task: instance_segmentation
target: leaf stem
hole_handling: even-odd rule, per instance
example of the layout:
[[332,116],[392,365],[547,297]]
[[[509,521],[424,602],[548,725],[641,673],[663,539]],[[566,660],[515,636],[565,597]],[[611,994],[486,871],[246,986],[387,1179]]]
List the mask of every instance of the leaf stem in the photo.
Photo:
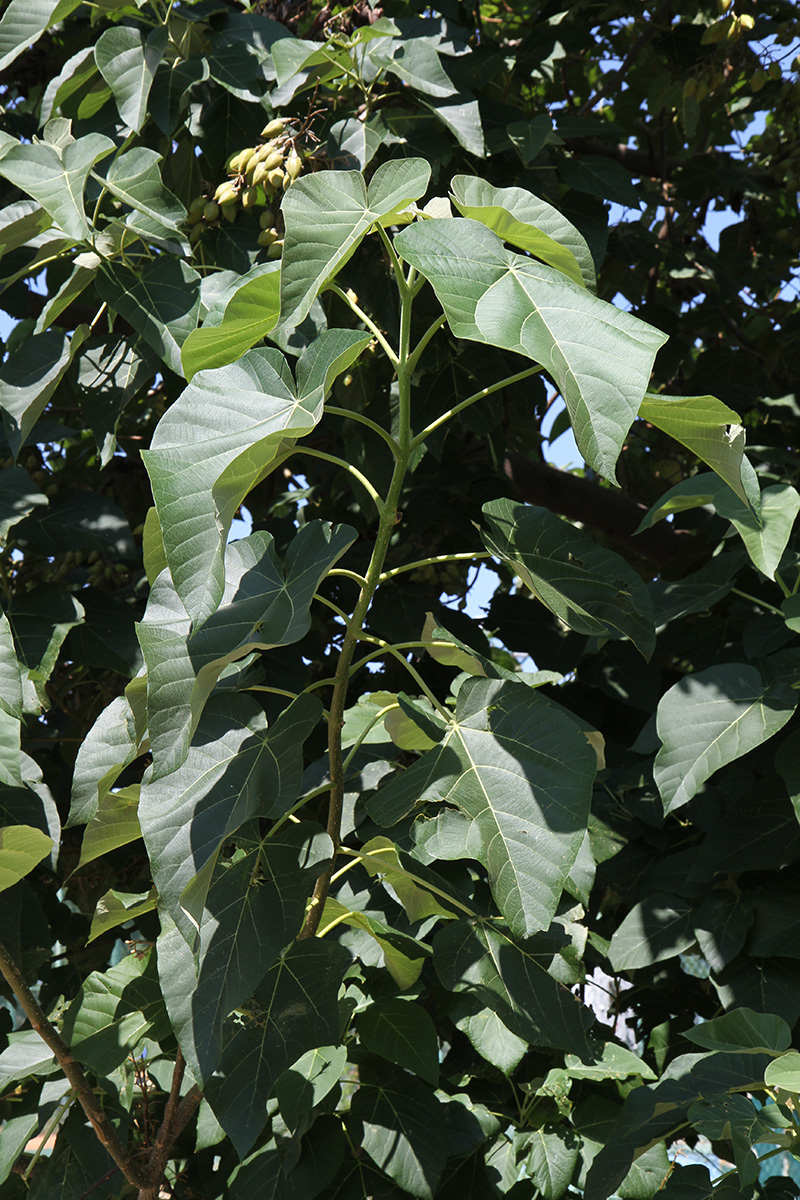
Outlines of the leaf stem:
[[757,605],[763,609],[771,612],[783,618],[784,615],[779,608],[748,593],[738,588],[734,587],[730,589],[732,593]]
[[356,753],[361,746],[368,735],[378,722],[389,712],[400,707],[396,701],[380,709],[368,723],[358,736],[355,742],[349,751],[343,763],[344,769],[346,771]]
[[365,580],[363,576],[350,570],[342,568],[334,568],[329,571],[326,578],[337,577],[347,578],[363,587]]
[[539,373],[544,369],[540,364],[507,377],[482,389],[450,409],[430,424],[412,439],[411,445],[412,449],[425,440],[434,430],[471,405],[506,387]]
[[392,453],[396,458],[399,448],[397,440],[376,422],[358,412],[336,406],[326,404],[325,413],[353,420],[364,425],[369,428],[383,439],[389,447]]
[[414,370],[422,354],[432,338],[446,322],[445,314],[441,314],[431,325],[423,335],[409,358],[409,369]]
[[349,473],[361,483],[376,505],[379,515],[383,513],[384,502],[372,484],[360,470],[339,457],[317,449],[308,447],[300,444],[296,449],[295,453],[317,458],[333,463]]
[[146,1168],[136,1161],[120,1138],[112,1122],[101,1106],[80,1065],[75,1061],[69,1048],[46,1015],[26,983],[20,969],[2,942],[0,942],[0,971],[11,989],[32,1026],[54,1055],[72,1088],[99,1140],[130,1183],[140,1189],[150,1187],[150,1176]]
[[450,562],[465,561],[472,561],[478,559],[491,558],[492,554],[488,551],[478,551],[434,556],[412,562],[385,572],[381,576],[380,583],[406,572],[414,570],[424,566]]
[[398,357],[380,329],[366,313],[361,309],[356,300],[352,298],[336,284],[332,282],[327,285],[326,290],[331,291],[341,299],[366,326],[382,347],[395,369],[398,363]]

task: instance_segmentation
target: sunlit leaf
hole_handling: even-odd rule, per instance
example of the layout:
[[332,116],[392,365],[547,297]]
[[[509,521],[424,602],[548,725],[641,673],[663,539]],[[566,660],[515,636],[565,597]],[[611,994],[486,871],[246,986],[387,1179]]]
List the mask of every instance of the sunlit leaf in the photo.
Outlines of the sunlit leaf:
[[99,38],[95,48],[95,60],[102,75],[112,89],[120,116],[130,130],[137,132],[142,128],[147,114],[147,102],[154,75],[167,44],[167,29],[158,29],[146,40],[139,30],[129,26],[118,26],[107,29]]
[[89,173],[96,162],[115,148],[111,139],[100,133],[90,133],[76,140],[70,136],[70,140],[55,144],[47,140],[48,129],[58,122],[50,122],[45,131],[45,141],[18,145],[7,152],[0,163],[0,174],[34,199],[50,214],[57,225],[70,237],[77,241],[89,239],[91,231],[84,209],[83,194]]
[[49,854],[53,846],[53,839],[38,829],[23,824],[0,829],[0,892],[11,887],[28,874],[43,859]]

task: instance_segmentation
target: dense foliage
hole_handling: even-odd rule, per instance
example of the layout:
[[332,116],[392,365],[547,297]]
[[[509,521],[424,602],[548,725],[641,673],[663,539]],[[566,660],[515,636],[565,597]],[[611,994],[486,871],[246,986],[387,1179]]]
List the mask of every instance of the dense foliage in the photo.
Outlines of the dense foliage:
[[[799,1130],[800,856],[800,546],[794,536],[800,410],[797,398],[800,133],[793,3],[622,2],[341,5],[237,0],[10,0],[0,21],[0,288],[12,325],[0,370],[0,913],[0,1197],[351,1200],[374,1197],[637,1200],[796,1194],[791,1165]],[[551,442],[571,426],[584,466],[571,472],[552,465]],[[484,609],[471,593],[477,574],[495,581]],[[717,248],[711,213],[728,213]]]

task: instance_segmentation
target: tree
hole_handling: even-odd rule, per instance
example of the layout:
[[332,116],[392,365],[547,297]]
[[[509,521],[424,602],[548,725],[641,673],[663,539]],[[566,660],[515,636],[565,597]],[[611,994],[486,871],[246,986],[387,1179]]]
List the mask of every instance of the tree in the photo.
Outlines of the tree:
[[[747,1195],[790,1188],[800,1081],[796,863],[799,856],[797,456],[798,95],[792,4],[579,3],[343,5],[11,0],[0,21],[5,90],[0,155],[0,279],[13,327],[0,370],[2,571],[0,757],[3,1019],[0,1073],[0,1198],[19,1197],[360,1197],[618,1197]],[[584,467],[554,467],[541,425],[552,404],[563,407],[548,437],[572,427]],[[706,1165],[673,1165],[702,1136],[732,1168],[714,1185]],[[482,614],[469,596],[480,564],[497,582]],[[711,209],[732,211],[716,249],[708,232]]]

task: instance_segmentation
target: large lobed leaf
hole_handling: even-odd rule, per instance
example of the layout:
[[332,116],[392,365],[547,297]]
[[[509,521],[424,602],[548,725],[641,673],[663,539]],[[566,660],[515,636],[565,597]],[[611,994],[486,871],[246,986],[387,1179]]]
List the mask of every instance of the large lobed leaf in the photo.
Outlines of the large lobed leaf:
[[322,416],[324,398],[337,375],[350,367],[371,337],[358,331],[327,330],[298,359],[296,384],[285,358],[277,349],[250,350],[235,365],[199,373],[157,425],[149,450],[142,453],[151,480],[169,568],[177,593],[197,628],[219,607],[225,588],[224,554],[227,537],[234,515],[248,492],[270,472],[279,453],[313,429]]
[[505,249],[500,237],[478,221],[461,218],[421,221],[402,231],[394,240],[398,253],[431,281],[455,336],[496,345],[534,359],[549,372],[565,400],[579,449],[592,468],[614,482],[616,460],[646,391],[656,352],[667,339],[661,332],[598,298],[551,267]]
[[564,712],[526,685],[473,677],[460,688],[455,720],[441,743],[368,802],[369,814],[381,824],[391,824],[409,812],[418,801],[446,801],[456,806],[468,821],[464,843],[456,856],[476,858],[487,867],[495,899],[512,929],[521,937],[548,927],[584,838],[597,759],[585,736]]

